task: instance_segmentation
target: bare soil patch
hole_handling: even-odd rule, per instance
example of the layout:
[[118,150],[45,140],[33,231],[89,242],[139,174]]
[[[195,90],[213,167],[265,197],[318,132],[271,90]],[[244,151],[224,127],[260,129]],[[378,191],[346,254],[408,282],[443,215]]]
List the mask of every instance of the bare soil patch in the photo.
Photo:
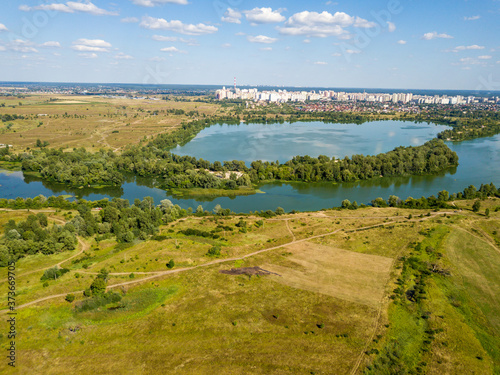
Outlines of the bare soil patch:
[[272,274],[280,276],[279,274],[265,270],[257,266],[253,267],[250,267],[234,268],[230,270],[220,270],[219,272],[224,274],[235,275],[246,275],[250,276],[259,275],[268,275]]

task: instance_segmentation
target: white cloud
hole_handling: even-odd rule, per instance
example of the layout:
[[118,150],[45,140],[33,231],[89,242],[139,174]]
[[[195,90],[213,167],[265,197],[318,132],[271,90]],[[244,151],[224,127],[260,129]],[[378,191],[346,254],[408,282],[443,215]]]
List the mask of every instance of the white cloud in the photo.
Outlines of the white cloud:
[[188,0],[132,0],[133,3],[137,5],[148,7],[152,7],[169,3],[184,5],[188,4]]
[[214,33],[218,31],[217,27],[200,23],[196,25],[192,24],[185,24],[178,20],[167,21],[167,20],[160,18],[156,18],[147,16],[143,16],[140,26],[147,29],[164,29],[187,35],[197,35],[210,34]]
[[482,46],[476,45],[471,45],[469,46],[458,46],[451,50],[446,50],[443,52],[452,52],[456,53],[461,51],[470,50],[482,50],[486,47]]
[[472,45],[468,46],[458,46],[454,49],[458,51],[465,50],[481,50],[485,48],[484,46],[475,45]]
[[359,17],[356,17],[356,19],[353,25],[354,27],[363,28],[371,28],[376,26],[376,23],[368,21]]
[[314,62],[314,65],[328,65],[328,63],[323,61],[318,61]]
[[152,38],[153,40],[163,42],[181,42],[191,46],[199,46],[198,42],[194,39],[188,39],[175,37],[171,36],[153,35]]
[[8,29],[5,25],[0,23],[0,31],[8,31]]
[[264,8],[266,7],[260,8],[256,7],[255,9],[244,11],[247,20],[253,24],[258,24],[273,23],[282,22],[286,19],[282,14],[281,16],[282,9],[274,10],[273,12],[272,8]]
[[236,35],[234,36],[244,36],[247,34],[243,32],[238,32],[234,34]]
[[139,19],[136,17],[124,17],[126,18],[122,18],[121,21],[123,23],[135,23],[139,22]]
[[186,51],[180,50],[177,48],[173,46],[169,47],[163,48],[160,50],[163,52],[168,52],[183,53],[187,53]]
[[307,44],[311,43],[311,40],[307,39],[305,39],[304,38],[303,43]]
[[27,53],[38,53],[39,51],[35,48],[33,46],[33,42],[25,40],[20,39],[16,39],[11,42],[11,43],[7,45],[7,49],[9,49],[16,52]]
[[403,45],[407,44],[407,41],[403,40],[399,40],[397,43],[401,45]]
[[440,34],[435,31],[434,32],[430,32],[423,35],[422,38],[422,39],[427,40],[432,40],[438,38],[448,39],[452,39],[453,37],[445,33],[442,33]]
[[319,24],[337,24],[343,27],[350,26],[355,22],[355,18],[343,12],[337,12],[333,15],[327,11],[323,11],[322,13],[303,11],[304,12],[297,13],[291,16],[286,23],[290,26],[301,26],[305,25],[310,26],[315,26]]
[[492,59],[492,56],[488,55],[481,55],[483,56],[479,56],[478,59],[483,60],[487,60]]
[[97,57],[99,56],[95,53],[82,53],[78,54],[78,55],[84,58],[91,59],[99,58]]
[[272,51],[272,47],[263,47],[259,49],[262,51]]
[[454,63],[451,65],[480,65],[484,66],[488,64],[488,62],[483,60],[487,60],[491,58],[491,56],[481,56],[477,58],[468,57],[462,58],[461,58],[458,63]]
[[388,21],[387,23],[388,25],[388,31],[390,32],[394,32],[396,29],[396,27],[394,23]]
[[40,45],[42,47],[49,47],[60,48],[61,46],[59,42],[55,41],[47,41],[49,42],[45,42]]
[[341,53],[336,52],[338,53],[333,53],[332,56],[337,57],[342,56]]
[[178,40],[178,37],[166,36],[157,35],[153,35],[152,38],[153,40],[158,41],[174,42]]
[[7,49],[3,46],[0,46],[0,51],[4,51]]
[[325,10],[321,13],[304,11],[293,15],[287,20],[285,27],[278,28],[281,34],[288,35],[303,35],[319,37],[336,36],[338,37],[348,33],[343,28],[350,26],[361,28],[370,28],[377,25],[359,17],[354,17],[342,12],[337,12],[333,15]]
[[477,20],[481,18],[481,16],[477,15],[476,16],[464,17],[464,20],[467,21],[472,21]]
[[287,27],[278,28],[279,32],[284,35],[290,35],[294,36],[301,35],[305,35],[311,37],[341,36],[346,32],[341,26],[337,25],[331,26],[309,26],[291,27],[285,26]]
[[112,45],[104,40],[96,39],[93,40],[89,39],[82,38],[73,42],[72,49],[82,52],[109,52],[109,49]]
[[88,39],[82,38],[72,43],[75,44],[84,45],[93,47],[97,47],[108,48],[112,46],[110,43],[103,40],[97,39]]
[[277,40],[278,39],[262,35],[257,35],[259,36],[249,36],[248,35],[247,40],[253,43],[259,43],[268,44],[276,42]]
[[230,48],[233,46],[229,43],[225,43],[221,45],[221,47],[226,48]]
[[133,57],[122,52],[121,52],[114,56],[115,59],[129,60],[134,58]]
[[349,54],[358,54],[362,52],[358,50],[346,49],[346,51],[345,52]]
[[163,57],[154,57],[150,59],[150,61],[161,62],[161,61],[165,61],[165,58]]
[[230,8],[227,8],[226,12],[225,12],[223,17],[221,19],[223,22],[240,24],[241,22],[240,20],[242,16],[241,12],[238,11]]
[[58,12],[71,13],[80,12],[87,13],[95,15],[108,15],[117,16],[118,12],[109,11],[99,8],[90,1],[84,2],[86,3],[80,2],[69,1],[65,3],[61,3],[43,4],[38,6],[32,7],[26,5],[22,5],[18,8],[23,11],[41,10],[60,11]]

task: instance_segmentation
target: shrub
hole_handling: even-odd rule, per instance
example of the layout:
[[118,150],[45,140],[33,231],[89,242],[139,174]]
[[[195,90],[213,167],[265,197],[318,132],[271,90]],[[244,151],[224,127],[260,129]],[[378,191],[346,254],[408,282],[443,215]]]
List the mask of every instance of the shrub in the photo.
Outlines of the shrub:
[[100,276],[96,277],[90,286],[90,289],[92,293],[92,295],[97,295],[102,294],[105,292],[106,286],[106,280],[102,277],[98,277]]
[[58,268],[57,266],[46,270],[40,280],[43,281],[50,280],[54,279],[54,280],[60,277],[66,273],[69,272],[69,269],[63,268]]
[[94,296],[90,298],[83,301],[76,306],[75,305],[75,310],[79,312],[83,312],[93,310],[111,303],[116,303],[122,300],[121,295],[115,292],[109,291],[109,292]]
[[75,300],[75,296],[72,294],[67,294],[65,298],[66,301],[70,303],[71,303]]
[[220,246],[212,246],[209,250],[206,255],[210,256],[217,257],[221,255],[221,250]]
[[171,260],[166,264],[167,268],[171,269],[174,268],[175,264],[173,259],[169,259]]

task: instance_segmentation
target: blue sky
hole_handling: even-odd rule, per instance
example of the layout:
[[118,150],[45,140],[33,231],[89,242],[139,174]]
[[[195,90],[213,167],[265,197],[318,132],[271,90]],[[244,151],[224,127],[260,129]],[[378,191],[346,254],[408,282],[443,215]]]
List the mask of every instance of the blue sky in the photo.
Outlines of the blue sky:
[[96,82],[167,84],[231,84],[235,76],[239,85],[263,85],[424,89],[468,89],[500,90],[500,0],[428,0],[294,1],[270,0],[262,1],[240,0],[91,0],[3,0],[0,5],[0,81]]

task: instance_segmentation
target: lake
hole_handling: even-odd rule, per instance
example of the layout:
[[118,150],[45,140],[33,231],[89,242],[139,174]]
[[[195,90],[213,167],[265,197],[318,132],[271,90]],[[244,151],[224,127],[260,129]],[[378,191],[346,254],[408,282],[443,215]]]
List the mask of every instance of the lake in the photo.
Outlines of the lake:
[[277,124],[248,124],[232,125],[222,124],[203,129],[196,137],[184,146],[179,146],[171,150],[175,154],[183,156],[187,155],[211,161],[217,161],[244,160],[248,167],[251,162],[256,160],[285,162],[298,155],[308,155],[314,157],[321,155],[332,156],[339,158],[356,154],[373,155],[384,153],[402,145],[407,146],[418,146],[435,137],[438,133],[448,127],[440,125],[397,121],[375,121],[359,125],[316,122],[301,122]]
[[[409,177],[381,178],[351,183],[270,183],[259,187],[263,194],[230,198],[225,197],[196,199],[176,199],[163,190],[154,187],[154,179],[129,176],[121,187],[102,189],[69,189],[62,185],[44,181],[15,172],[0,171],[0,198],[28,197],[69,194],[90,200],[117,197],[131,200],[151,195],[157,203],[166,198],[184,208],[202,205],[205,210],[212,210],[217,203],[236,212],[275,209],[279,206],[288,211],[294,210],[305,211],[339,206],[343,199],[365,204],[378,197],[386,199],[392,194],[403,198],[436,195],[441,189],[452,193],[460,191],[472,184],[479,188],[480,184],[493,182],[496,186],[500,186],[500,135],[461,142],[447,142],[448,146],[458,154],[460,165],[438,175]],[[322,154],[339,157],[355,154],[372,154],[388,151],[400,145],[417,145],[431,139],[445,127],[431,124],[392,121],[366,123],[362,125],[346,124],[300,123],[264,125],[260,124],[226,125],[216,125],[203,130],[191,142],[173,152],[181,154],[188,147],[198,144],[198,148],[192,149],[192,156],[201,157],[209,161],[242,160],[248,163],[255,159],[285,161],[298,154],[316,156]],[[253,150],[245,151],[245,145],[259,145],[259,157],[252,158]],[[248,136],[245,140],[245,129]],[[216,142],[217,147],[211,147]],[[217,158],[217,148],[220,153]],[[200,142],[204,138],[206,143]]]

